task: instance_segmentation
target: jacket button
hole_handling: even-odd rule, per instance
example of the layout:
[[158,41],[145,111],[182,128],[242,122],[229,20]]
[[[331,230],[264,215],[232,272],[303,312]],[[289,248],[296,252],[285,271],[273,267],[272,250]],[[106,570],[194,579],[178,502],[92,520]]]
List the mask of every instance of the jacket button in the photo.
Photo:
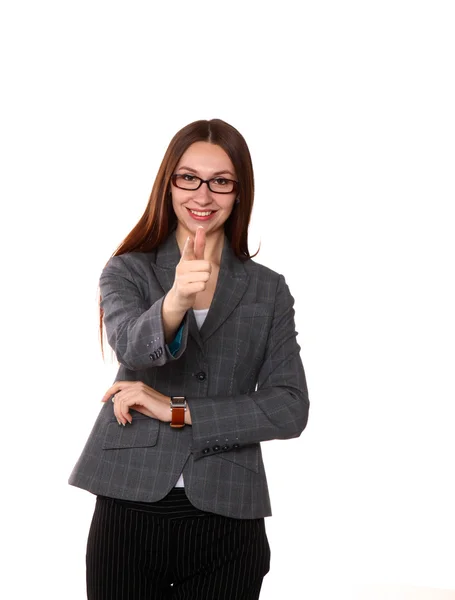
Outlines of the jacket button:
[[237,449],[241,446],[239,444],[235,443],[234,445],[233,443],[233,448],[236,449]]
[[228,445],[224,445],[222,448],[223,451],[226,451],[230,449],[230,446]]
[[196,374],[196,378],[200,381],[202,381],[206,379],[206,373],[202,371],[201,371]]
[[205,454],[208,454],[210,452],[210,448],[205,448],[201,451]]
[[220,450],[220,446],[218,445],[216,445],[212,448],[214,452],[216,452]]

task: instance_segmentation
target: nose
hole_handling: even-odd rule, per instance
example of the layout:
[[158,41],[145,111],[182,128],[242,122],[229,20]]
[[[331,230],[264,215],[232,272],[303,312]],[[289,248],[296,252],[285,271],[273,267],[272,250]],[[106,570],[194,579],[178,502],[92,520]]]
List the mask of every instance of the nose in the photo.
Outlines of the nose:
[[201,205],[205,205],[211,203],[212,200],[210,194],[211,194],[207,183],[203,182],[200,188],[194,192],[193,198],[196,201]]

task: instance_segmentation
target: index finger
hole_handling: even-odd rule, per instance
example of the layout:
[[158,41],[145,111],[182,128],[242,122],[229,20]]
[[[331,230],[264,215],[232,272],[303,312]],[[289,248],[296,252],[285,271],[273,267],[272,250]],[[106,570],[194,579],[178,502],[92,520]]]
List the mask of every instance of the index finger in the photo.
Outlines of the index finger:
[[196,232],[194,244],[194,250],[195,258],[200,260],[204,260],[204,256],[206,241],[206,236],[205,229],[201,226],[199,226]]
[[127,381],[117,381],[107,390],[102,399],[101,402],[105,402],[118,392],[120,391],[126,387],[133,382]]

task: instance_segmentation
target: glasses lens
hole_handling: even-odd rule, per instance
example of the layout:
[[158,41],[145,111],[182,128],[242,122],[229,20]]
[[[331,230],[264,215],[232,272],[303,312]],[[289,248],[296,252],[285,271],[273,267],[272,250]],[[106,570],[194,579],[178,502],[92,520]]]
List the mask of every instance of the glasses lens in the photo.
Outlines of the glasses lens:
[[189,174],[183,174],[181,175],[176,175],[175,177],[174,184],[178,187],[182,189],[190,190],[194,190],[198,188],[200,184],[201,180],[197,177]]
[[[187,190],[195,190],[199,188],[202,180],[198,177],[191,174],[177,174],[173,176],[173,183],[179,188]],[[209,188],[212,192],[221,193],[230,193],[234,191],[235,187],[235,182],[232,180],[220,177],[211,179],[208,183]]]
[[211,180],[210,180],[209,184],[210,188],[213,192],[224,193],[231,193],[234,189],[234,182],[231,180],[223,178],[216,178]]

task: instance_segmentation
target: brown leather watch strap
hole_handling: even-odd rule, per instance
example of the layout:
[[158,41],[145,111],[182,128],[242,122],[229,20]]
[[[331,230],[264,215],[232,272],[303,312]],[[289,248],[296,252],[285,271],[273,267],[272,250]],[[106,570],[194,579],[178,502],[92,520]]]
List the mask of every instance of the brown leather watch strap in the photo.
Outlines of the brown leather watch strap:
[[171,413],[171,419],[170,426],[173,428],[181,428],[185,426],[186,397],[172,396],[170,401]]

